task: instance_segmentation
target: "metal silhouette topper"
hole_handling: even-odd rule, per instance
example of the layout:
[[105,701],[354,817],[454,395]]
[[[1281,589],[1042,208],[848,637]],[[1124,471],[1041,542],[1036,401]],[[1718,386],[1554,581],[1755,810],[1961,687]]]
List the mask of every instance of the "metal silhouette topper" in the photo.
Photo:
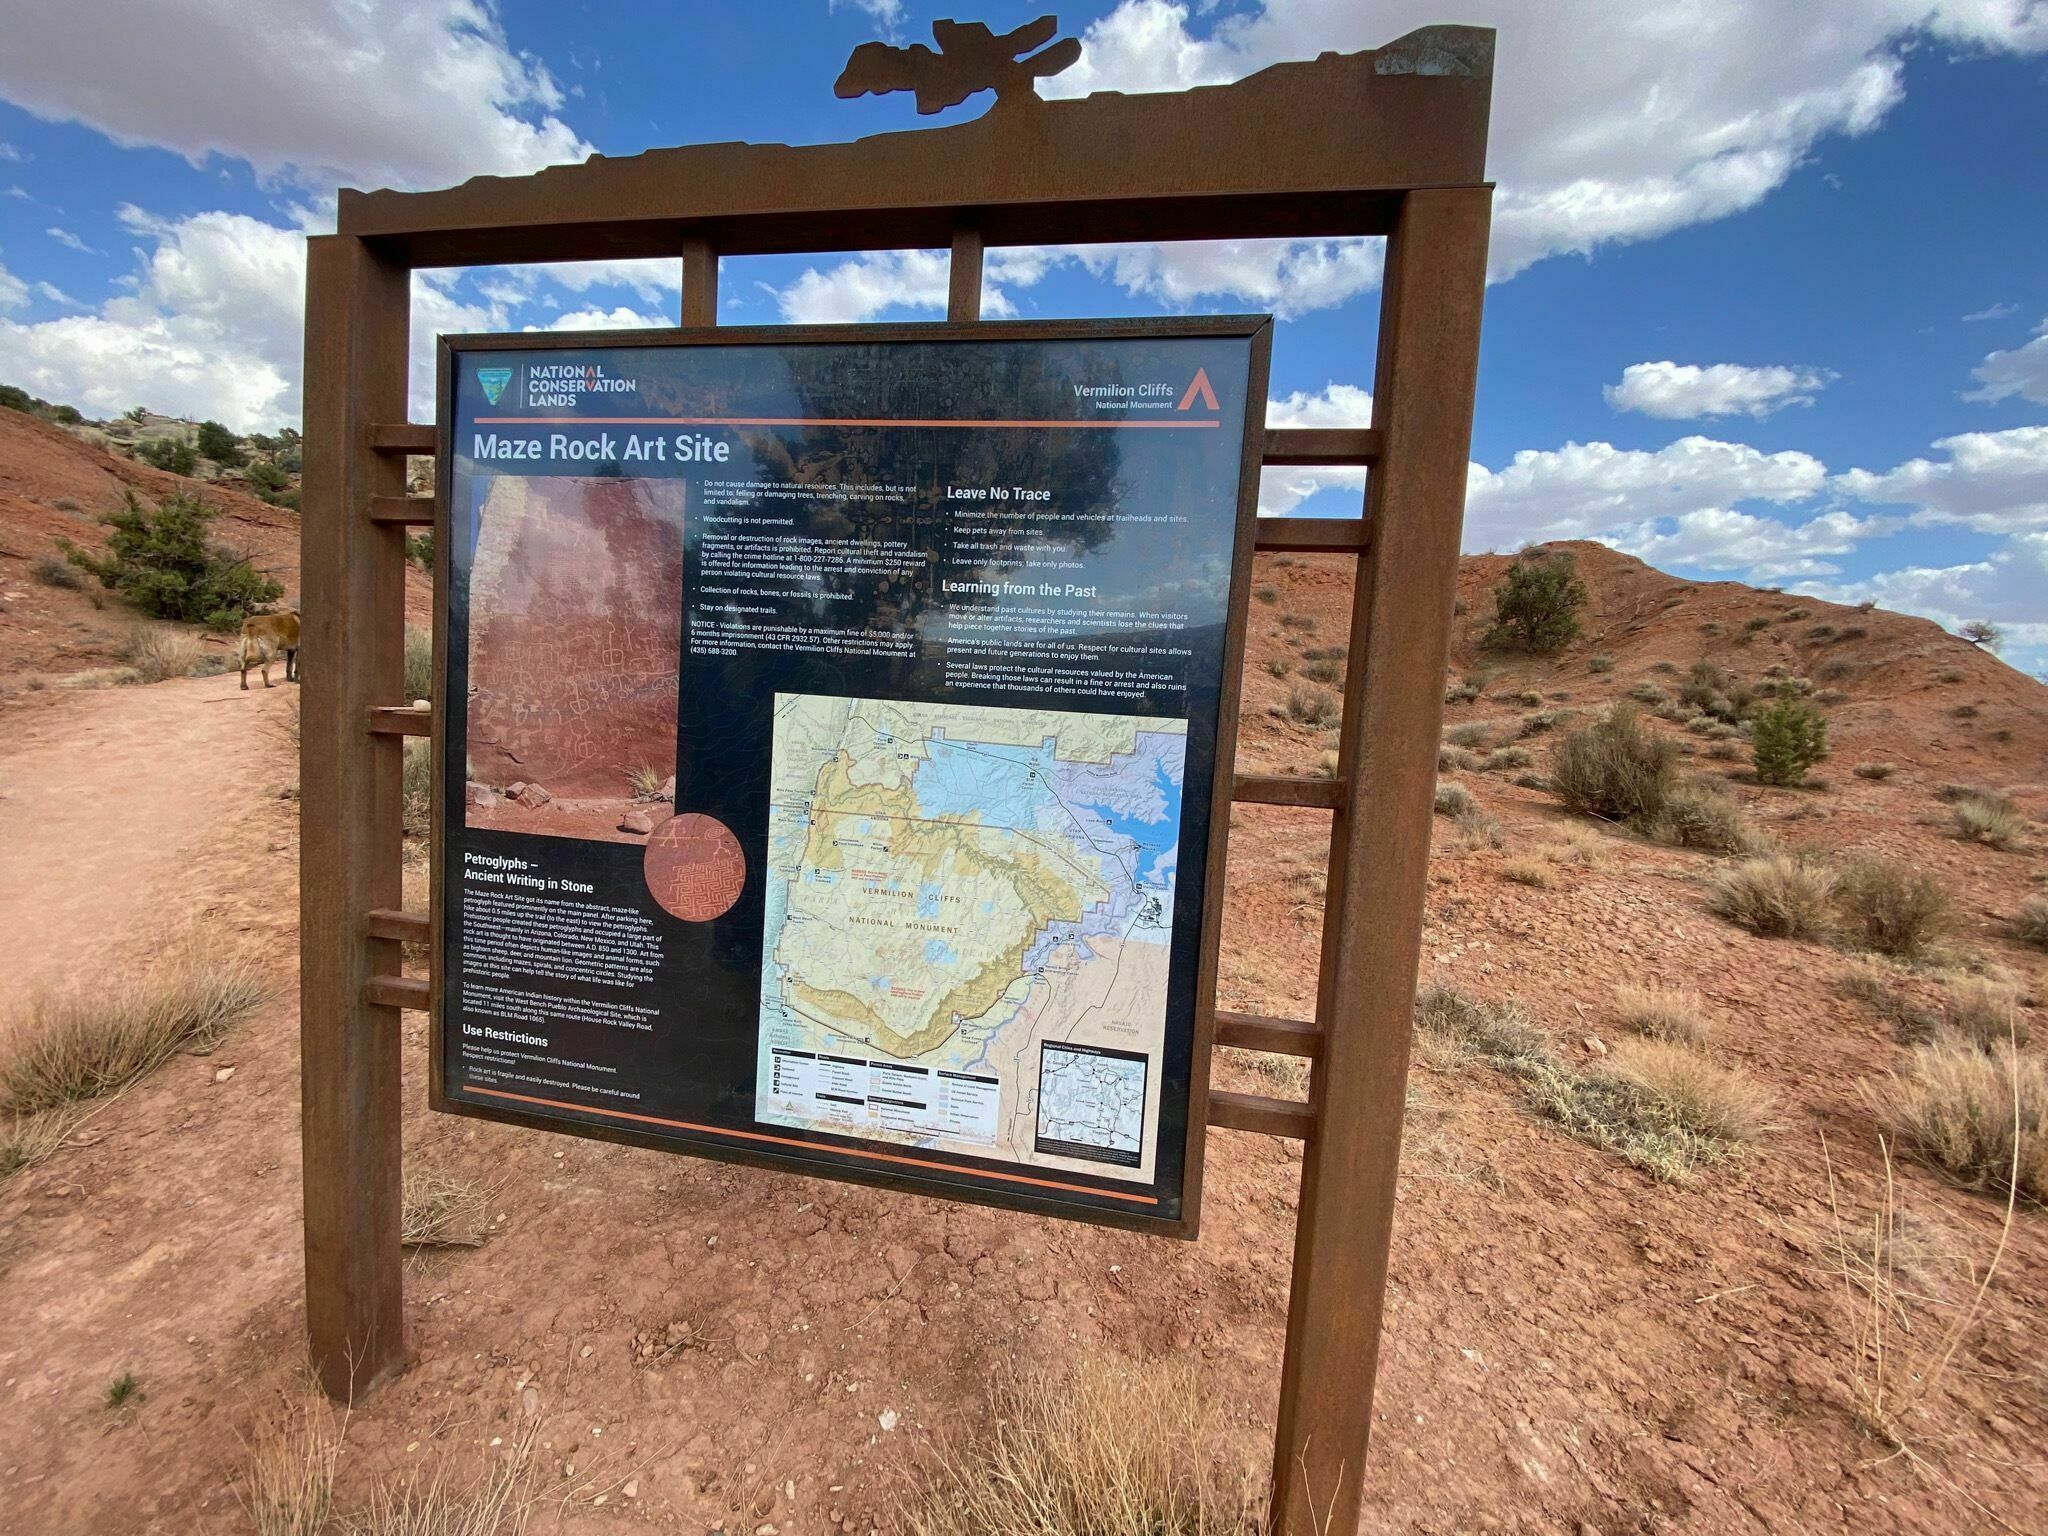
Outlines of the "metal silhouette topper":
[[935,20],[932,29],[937,51],[922,44],[900,47],[873,41],[856,47],[835,84],[835,94],[842,99],[907,90],[915,93],[917,112],[929,116],[984,90],[995,90],[999,102],[1035,97],[1035,80],[1060,73],[1078,61],[1082,52],[1079,39],[1068,37],[1034,54],[1058,30],[1057,16],[1048,14],[999,36],[984,23]]

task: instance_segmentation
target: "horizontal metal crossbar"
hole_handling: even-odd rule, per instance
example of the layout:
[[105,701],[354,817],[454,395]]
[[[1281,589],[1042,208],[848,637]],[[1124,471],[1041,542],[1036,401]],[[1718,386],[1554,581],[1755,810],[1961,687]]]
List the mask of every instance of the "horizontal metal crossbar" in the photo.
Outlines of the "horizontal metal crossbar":
[[1215,1014],[1215,1043],[1243,1049],[1313,1059],[1319,1058],[1322,1050],[1323,1038],[1321,1027],[1314,1022],[1220,1011]]
[[409,707],[373,707],[369,710],[368,729],[373,734],[426,737],[432,733],[432,710]]
[[1234,777],[1233,798],[1236,802],[1334,810],[1342,805],[1346,786],[1339,780],[1293,776],[1241,775]]
[[426,942],[430,935],[430,920],[427,914],[388,908],[377,908],[365,913],[364,930],[369,937],[415,942]]
[[364,1001],[372,1005],[424,1012],[430,1010],[430,988],[426,979],[400,976],[371,976],[365,980],[363,990]]
[[1323,518],[1262,516],[1257,519],[1255,546],[1261,552],[1325,553],[1365,554],[1370,545],[1370,524],[1365,518]]
[[433,424],[403,423],[372,424],[369,429],[369,444],[373,451],[395,454],[432,455],[437,449],[437,432]]
[[1267,429],[1264,433],[1262,460],[1268,465],[1291,466],[1368,466],[1378,462],[1381,450],[1381,433],[1372,429]]
[[1309,1140],[1314,1128],[1314,1116],[1308,1105],[1301,1102],[1243,1093],[1211,1089],[1209,1096],[1208,1125],[1298,1140]]
[[374,496],[370,498],[369,518],[374,524],[412,527],[419,526],[431,527],[435,520],[435,504],[433,497]]

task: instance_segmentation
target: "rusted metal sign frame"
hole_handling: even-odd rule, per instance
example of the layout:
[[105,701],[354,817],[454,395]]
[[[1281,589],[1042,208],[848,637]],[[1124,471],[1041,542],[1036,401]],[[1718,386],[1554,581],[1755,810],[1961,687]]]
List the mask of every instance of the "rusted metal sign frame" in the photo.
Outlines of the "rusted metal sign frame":
[[[1209,800],[1209,843],[1205,860],[1179,1216],[1127,1215],[989,1186],[959,1189],[960,1199],[1193,1240],[1199,1231],[1229,815],[1237,792],[1233,773],[1257,513],[1258,477],[1272,325],[1263,315],[1171,319],[897,323],[492,334],[442,337],[437,354],[437,513],[452,506],[455,355],[461,353],[646,347],[1097,340],[1206,337],[1247,343],[1246,392],[1215,738],[1215,772]],[[627,1123],[600,1124],[454,1098],[447,1093],[441,1018],[445,977],[430,977],[427,1002],[435,1020],[428,1046],[428,1103],[436,1111],[527,1126],[535,1129],[940,1196],[949,1191],[817,1145],[814,1159],[800,1166],[790,1154],[750,1151],[739,1131],[720,1141],[677,1138],[634,1129]],[[445,787],[435,773],[430,876],[430,956],[445,955]],[[446,580],[436,580],[436,690],[444,689]],[[448,718],[437,694],[431,720],[434,762],[446,763]],[[437,531],[437,566],[452,543]],[[752,1137],[755,1141],[788,1142],[788,1137]]]
[[1301,1022],[1217,1012],[1215,1042],[1306,1057],[1314,1064],[1306,1103],[1210,1091],[1209,1124],[1304,1140],[1303,1175],[1276,1433],[1272,1528],[1288,1536],[1352,1530],[1360,1512],[1395,1193],[1448,634],[1462,516],[1490,211],[1484,161],[1494,38],[1484,29],[1436,26],[1373,51],[1276,66],[1235,84],[1172,94],[1006,102],[974,122],[832,146],[694,146],[415,194],[342,192],[336,234],[309,239],[304,399],[301,1033],[308,1329],[322,1385],[337,1397],[366,1389],[404,1364],[400,1235],[401,1010],[428,1007],[427,981],[403,975],[401,944],[433,938],[431,915],[401,910],[400,750],[404,736],[431,735],[435,711],[410,709],[402,684],[406,528],[437,528],[438,587],[446,588],[446,499],[405,496],[405,455],[435,451],[435,429],[406,420],[410,272],[429,266],[660,256],[681,260],[685,326],[714,325],[719,255],[941,246],[954,252],[949,319],[978,320],[984,245],[1385,235],[1388,241],[1370,429],[1265,432],[1264,463],[1368,466],[1364,519],[1261,519],[1257,549],[1350,554],[1359,560],[1336,773],[1332,779],[1238,777],[1236,801],[1326,809],[1333,823],[1316,1018]]

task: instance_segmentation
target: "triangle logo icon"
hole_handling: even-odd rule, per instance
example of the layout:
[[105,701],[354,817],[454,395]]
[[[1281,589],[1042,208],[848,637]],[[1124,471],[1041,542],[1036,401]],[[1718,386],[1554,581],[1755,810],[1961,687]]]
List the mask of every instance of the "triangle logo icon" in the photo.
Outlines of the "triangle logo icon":
[[1210,411],[1220,411],[1218,400],[1207,376],[1205,368],[1198,367],[1197,371],[1176,407],[1177,411],[1188,411],[1198,400]]

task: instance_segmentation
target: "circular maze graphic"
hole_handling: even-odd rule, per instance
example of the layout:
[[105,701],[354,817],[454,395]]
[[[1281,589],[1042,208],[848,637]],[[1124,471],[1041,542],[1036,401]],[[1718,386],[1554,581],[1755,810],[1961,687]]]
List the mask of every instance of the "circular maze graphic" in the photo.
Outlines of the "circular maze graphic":
[[674,816],[655,830],[646,846],[643,869],[646,881],[655,900],[672,915],[686,922],[706,922],[724,915],[738,899],[746,879],[746,863],[740,844],[728,827],[714,817],[693,813]]

